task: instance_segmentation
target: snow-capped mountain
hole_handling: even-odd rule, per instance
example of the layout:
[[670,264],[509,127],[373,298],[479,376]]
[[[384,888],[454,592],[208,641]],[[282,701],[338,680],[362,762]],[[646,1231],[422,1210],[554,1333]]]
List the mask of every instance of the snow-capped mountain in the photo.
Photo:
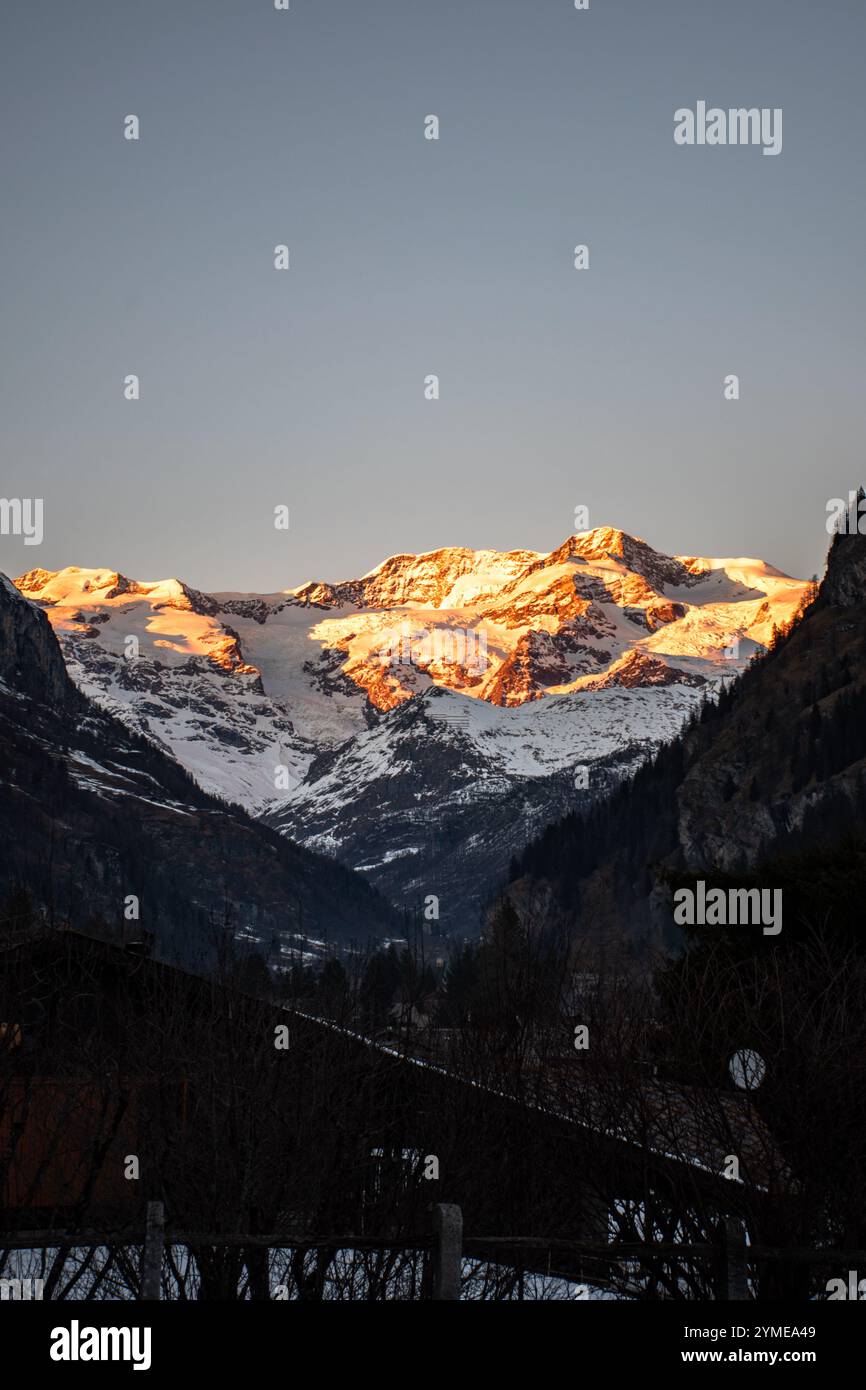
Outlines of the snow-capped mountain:
[[73,678],[92,698],[173,753],[206,789],[239,802],[300,842],[361,869],[401,906],[436,895],[443,924],[470,928],[511,855],[546,822],[603,788],[676,731],[707,690],[737,671],[797,609],[806,587],[759,560],[666,556],[620,530],[601,528],[571,537],[550,554],[453,549],[392,557],[358,580],[310,583],[277,594],[202,593],[174,579],[147,584],[101,569],[33,570],[16,581],[20,591],[47,610]]
[[[98,707],[71,682],[58,644],[43,610],[25,599],[0,572],[0,877],[0,901],[8,914],[9,895],[25,893],[35,917],[118,940],[147,931],[162,956],[196,969],[211,967],[235,940],[288,967],[302,951],[307,961],[332,946],[382,939],[400,925],[392,907],[359,875],[295,845],[248,815],[207,795],[178,763]],[[27,916],[19,907],[5,922],[12,931],[21,929]]]

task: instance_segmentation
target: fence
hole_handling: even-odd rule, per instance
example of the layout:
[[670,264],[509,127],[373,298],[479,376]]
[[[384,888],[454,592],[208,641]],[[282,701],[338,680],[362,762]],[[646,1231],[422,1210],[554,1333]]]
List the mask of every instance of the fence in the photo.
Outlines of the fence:
[[161,1299],[161,1275],[166,1246],[248,1247],[254,1249],[335,1247],[360,1251],[429,1251],[431,1262],[430,1297],[435,1301],[459,1301],[464,1259],[473,1258],[534,1273],[604,1285],[604,1270],[631,1263],[647,1266],[661,1262],[708,1262],[717,1300],[750,1300],[748,1264],[758,1261],[784,1261],[797,1265],[866,1267],[866,1249],[787,1248],[748,1244],[743,1222],[730,1216],[721,1222],[716,1243],[610,1243],[513,1236],[464,1236],[462,1209],[453,1203],[434,1206],[432,1230],[429,1239],[393,1239],[352,1235],[316,1238],[297,1232],[247,1233],[167,1232],[163,1202],[149,1202],[145,1229],[114,1231],[41,1231],[0,1233],[0,1248],[8,1251],[61,1247],[106,1247],[114,1244],[142,1246],[139,1299],[147,1302]]

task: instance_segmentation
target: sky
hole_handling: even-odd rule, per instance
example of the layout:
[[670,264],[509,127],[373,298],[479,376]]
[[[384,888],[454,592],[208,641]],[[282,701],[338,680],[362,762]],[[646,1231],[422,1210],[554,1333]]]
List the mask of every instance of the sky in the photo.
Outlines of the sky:
[[[336,580],[364,573],[390,554],[450,546],[551,551],[575,529],[575,507],[587,507],[589,525],[616,525],[673,554],[756,555],[799,577],[822,571],[828,501],[864,481],[862,408],[866,383],[866,86],[866,4],[849,0],[592,0],[586,12],[567,0],[292,0],[286,13],[260,0],[3,0],[0,22],[0,341],[1,497],[43,499],[43,543],[0,535],[0,570],[103,565],[142,580],[176,576],[201,589],[275,591],[315,578]],[[677,146],[673,112],[697,104],[783,109],[783,148]],[[289,246],[289,270],[274,269],[274,246]],[[128,114],[140,118],[140,140],[123,139]],[[139,376],[140,400],[124,399],[127,375]],[[589,246],[589,268],[574,269],[575,245]],[[727,375],[739,376],[739,400],[724,399]],[[439,117],[439,140],[424,139],[426,116]],[[439,376],[439,400],[425,399],[425,377]],[[289,507],[289,530],[274,527],[275,507]]]

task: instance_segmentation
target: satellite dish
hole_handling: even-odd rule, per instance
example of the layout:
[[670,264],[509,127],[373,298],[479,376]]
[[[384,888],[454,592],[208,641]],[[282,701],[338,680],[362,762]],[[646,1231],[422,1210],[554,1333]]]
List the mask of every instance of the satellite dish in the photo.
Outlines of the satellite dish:
[[734,1083],[740,1090],[755,1091],[760,1087],[766,1076],[766,1063],[759,1053],[751,1049],[741,1049],[734,1053],[729,1062],[729,1072]]

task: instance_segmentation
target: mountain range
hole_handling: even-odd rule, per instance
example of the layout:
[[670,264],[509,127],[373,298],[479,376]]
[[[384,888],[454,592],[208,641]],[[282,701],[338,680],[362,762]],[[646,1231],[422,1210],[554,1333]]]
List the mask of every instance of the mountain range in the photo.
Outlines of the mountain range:
[[362,872],[394,905],[435,915],[445,930],[472,932],[515,855],[550,822],[589,803],[639,766],[788,623],[802,602],[807,586],[757,559],[665,555],[622,530],[605,527],[572,536],[550,553],[456,549],[393,556],[359,579],[312,582],[274,594],[205,593],[177,579],[144,583],[111,569],[32,570],[15,580],[18,591],[48,616],[74,683],[95,705],[181,764],[206,793],[228,799],[293,842]]
[[323,955],[329,942],[380,942],[399,928],[398,916],[362,876],[294,844],[237,808],[204,791],[176,760],[92,702],[70,679],[56,639],[44,612],[0,574],[0,930],[15,933],[35,917],[120,940],[141,941],[144,933],[155,939],[161,956],[192,968],[207,969],[241,940],[278,962]]

